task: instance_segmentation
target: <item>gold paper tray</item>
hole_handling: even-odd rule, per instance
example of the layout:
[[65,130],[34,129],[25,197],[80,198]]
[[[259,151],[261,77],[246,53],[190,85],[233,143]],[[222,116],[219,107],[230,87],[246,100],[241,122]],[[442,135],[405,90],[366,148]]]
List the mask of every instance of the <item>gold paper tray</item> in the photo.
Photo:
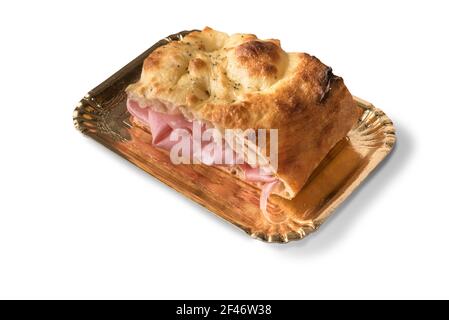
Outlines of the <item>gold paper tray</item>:
[[315,171],[302,191],[292,200],[286,200],[276,196],[271,196],[269,206],[287,218],[283,223],[276,224],[270,223],[262,217],[259,207],[259,199],[260,191],[213,167],[202,165],[175,165],[170,162],[169,157],[165,152],[152,147],[150,133],[130,124],[129,115],[126,109],[124,87],[138,79],[144,59],[154,49],[171,41],[175,41],[190,31],[184,31],[161,40],[93,90],[80,101],[74,112],[74,125],[81,131],[125,158],[158,179],[219,216],[239,227],[253,237],[270,242],[287,242],[291,240],[301,239],[317,229],[329,216],[386,156],[391,150],[395,142],[395,130],[391,120],[379,109],[361,99],[355,98],[360,108],[365,110],[357,125],[349,132],[348,136],[337,144]]

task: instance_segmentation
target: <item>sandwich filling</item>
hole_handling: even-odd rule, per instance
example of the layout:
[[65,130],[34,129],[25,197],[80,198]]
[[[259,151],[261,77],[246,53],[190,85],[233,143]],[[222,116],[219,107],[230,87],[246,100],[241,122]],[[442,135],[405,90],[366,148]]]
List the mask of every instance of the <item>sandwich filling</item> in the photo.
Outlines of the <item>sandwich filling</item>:
[[[152,143],[154,146],[169,152],[173,147],[179,143],[179,139],[173,139],[173,133],[177,131],[188,135],[187,139],[181,141],[188,141],[189,145],[188,150],[191,151],[189,156],[195,159],[200,163],[211,166],[218,166],[226,169],[231,172],[237,170],[242,173],[241,177],[246,181],[257,185],[261,187],[260,203],[260,208],[265,217],[270,221],[271,220],[267,210],[268,198],[273,191],[281,182],[268,167],[252,166],[243,160],[243,155],[232,150],[232,157],[225,157],[226,151],[225,152],[226,141],[217,141],[213,140],[208,142],[199,141],[200,150],[196,151],[192,146],[194,142],[193,128],[195,124],[201,128],[201,134],[207,129],[207,125],[196,120],[191,121],[185,118],[183,114],[174,110],[173,114],[162,113],[155,111],[153,105],[142,105],[137,101],[130,98],[127,101],[127,110],[136,120],[150,129],[152,136]],[[222,152],[215,152],[217,150]]]

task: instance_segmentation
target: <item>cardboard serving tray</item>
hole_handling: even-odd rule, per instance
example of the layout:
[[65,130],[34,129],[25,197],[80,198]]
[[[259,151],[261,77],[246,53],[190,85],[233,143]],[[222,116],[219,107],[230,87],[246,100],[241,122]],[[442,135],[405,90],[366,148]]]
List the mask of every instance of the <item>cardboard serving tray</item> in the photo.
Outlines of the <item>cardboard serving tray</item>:
[[317,229],[329,216],[387,155],[393,148],[396,138],[393,123],[381,110],[358,98],[354,98],[358,105],[364,112],[357,124],[331,151],[314,172],[303,189],[290,201],[271,195],[268,209],[283,217],[282,223],[273,223],[266,220],[259,209],[260,190],[255,188],[212,166],[200,165],[176,165],[171,162],[167,153],[152,146],[150,133],[130,123],[130,115],[126,109],[126,96],[124,89],[139,78],[144,59],[155,49],[169,42],[178,40],[190,31],[184,31],[161,40],[97,87],[91,91],[78,103],[73,116],[75,126],[83,133],[94,139],[139,167],[154,177],[221,217],[242,229],[253,237],[270,242],[287,242],[291,240],[301,239]]

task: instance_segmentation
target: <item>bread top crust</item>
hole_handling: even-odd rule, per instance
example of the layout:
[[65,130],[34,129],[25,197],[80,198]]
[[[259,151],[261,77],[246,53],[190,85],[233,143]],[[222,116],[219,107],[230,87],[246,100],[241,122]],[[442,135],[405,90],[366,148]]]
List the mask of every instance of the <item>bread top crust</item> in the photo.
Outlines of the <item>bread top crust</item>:
[[158,99],[182,107],[187,113],[191,113],[194,118],[209,121],[222,128],[271,128],[284,120],[288,120],[290,114],[301,109],[301,105],[320,102],[329,89],[329,83],[333,78],[331,70],[314,57],[304,53],[287,53],[283,51],[278,40],[260,40],[253,34],[235,34],[230,36],[207,27],[203,31],[192,32],[179,41],[174,41],[155,50],[145,60],[140,80],[128,87],[127,91],[129,95],[139,100],[149,100]]
[[[290,187],[290,196],[296,193],[305,182],[305,178],[295,177],[295,170],[308,170],[300,158],[295,158],[296,150],[294,146],[304,137],[286,137],[285,133],[293,134],[298,131],[305,135],[304,121],[308,121],[310,113],[317,115],[307,125],[313,125],[316,118],[324,120],[329,112],[337,118],[340,112],[346,112],[347,118],[344,123],[334,125],[342,127],[345,135],[357,118],[355,102],[341,79],[333,75],[332,69],[320,62],[317,58],[305,53],[287,53],[281,48],[279,40],[261,40],[251,34],[240,34],[228,35],[207,27],[202,31],[193,31],[179,41],[173,41],[153,51],[144,62],[140,80],[127,88],[127,92],[130,97],[142,102],[161,101],[179,108],[187,118],[192,118],[208,122],[221,129],[280,129],[279,144],[279,161],[278,174]],[[330,142],[322,144],[321,148],[330,148],[334,145]],[[310,138],[321,139],[315,131]],[[339,130],[334,130],[332,134],[340,134]],[[171,110],[158,110],[166,113]]]

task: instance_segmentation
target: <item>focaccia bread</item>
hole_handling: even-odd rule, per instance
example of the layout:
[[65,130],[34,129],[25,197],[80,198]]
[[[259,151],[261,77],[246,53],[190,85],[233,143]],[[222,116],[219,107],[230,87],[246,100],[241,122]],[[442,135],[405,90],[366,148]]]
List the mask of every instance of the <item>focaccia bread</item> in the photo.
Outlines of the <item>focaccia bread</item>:
[[188,120],[200,120],[220,130],[236,128],[241,129],[278,129],[278,164],[275,176],[280,182],[272,192],[290,200],[300,191],[313,171],[337,142],[345,137],[349,130],[355,125],[361,114],[352,97],[341,78],[333,75],[332,70],[316,58],[305,53],[287,53],[282,49],[278,40],[260,40],[253,34],[235,34],[230,36],[206,27],[203,31],[192,32],[179,41],[173,41],[153,51],[145,60],[140,80],[127,88],[128,99],[143,109],[150,108],[156,112],[171,115],[181,114]]

